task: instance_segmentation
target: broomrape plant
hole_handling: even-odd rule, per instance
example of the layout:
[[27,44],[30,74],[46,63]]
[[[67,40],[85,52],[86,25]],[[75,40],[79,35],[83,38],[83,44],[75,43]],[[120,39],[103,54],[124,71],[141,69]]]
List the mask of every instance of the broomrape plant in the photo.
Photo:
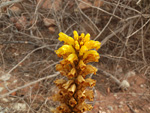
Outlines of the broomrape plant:
[[90,40],[90,35],[89,33],[85,35],[83,32],[80,36],[79,36],[76,30],[72,33],[74,34],[74,38],[71,37],[61,32],[59,34],[59,38],[57,38],[61,41],[64,41],[64,45],[57,50],[55,51],[58,56],[58,57],[62,57],[63,59],[60,63],[56,65],[56,70],[60,72],[62,76],[68,77],[67,78],[67,80],[63,79],[58,79],[54,82],[59,89],[60,89],[58,93],[53,96],[53,100],[56,101],[60,101],[61,104],[54,110],[51,111],[54,113],[82,113],[86,111],[90,111],[93,108],[92,105],[85,103],[85,99],[88,99],[89,101],[93,101],[94,95],[94,91],[86,88],[95,86],[96,82],[96,80],[89,78],[86,77],[86,75],[91,74],[91,73],[96,74],[97,68],[93,67],[94,66],[87,64],[90,62],[98,62],[98,61],[100,57],[97,51],[100,47],[101,43],[98,41]]

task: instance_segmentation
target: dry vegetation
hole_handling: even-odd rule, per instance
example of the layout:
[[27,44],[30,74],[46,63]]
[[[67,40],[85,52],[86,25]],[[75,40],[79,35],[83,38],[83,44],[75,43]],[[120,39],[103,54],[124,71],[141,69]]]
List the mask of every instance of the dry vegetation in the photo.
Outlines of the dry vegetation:
[[[52,101],[51,97],[57,90],[53,82],[55,79],[60,77],[59,73],[55,71],[55,66],[60,60],[54,52],[57,49],[63,44],[58,41],[58,33],[61,31],[71,36],[73,31],[76,30],[80,33],[90,33],[93,40],[98,40],[103,44],[99,52],[101,57],[99,63],[95,63],[98,69],[97,75],[90,76],[97,80],[97,85],[95,88],[95,100],[93,104],[95,110],[90,113],[149,113],[150,111],[150,4],[149,0],[1,0],[0,3],[0,99],[0,113],[13,113],[50,113],[50,109],[58,104]],[[123,81],[125,81],[125,86],[122,86]]]

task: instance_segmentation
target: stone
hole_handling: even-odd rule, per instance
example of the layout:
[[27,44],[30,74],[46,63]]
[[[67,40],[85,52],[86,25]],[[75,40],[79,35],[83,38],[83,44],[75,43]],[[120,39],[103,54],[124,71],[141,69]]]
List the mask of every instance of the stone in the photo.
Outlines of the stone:
[[55,28],[54,27],[50,27],[48,28],[51,34],[54,34],[55,32]]
[[6,81],[10,79],[11,75],[12,74],[9,74],[5,73],[7,74],[4,73],[0,78],[0,80]]
[[13,109],[19,111],[24,111],[28,108],[26,108],[26,104],[22,103],[16,103],[14,104],[13,105]]
[[122,108],[122,105],[117,106],[120,108]]
[[129,88],[130,86],[129,82],[127,80],[123,80],[120,85],[120,88],[125,89]]
[[113,111],[113,107],[111,106],[107,106],[108,109],[112,111]]
[[48,27],[52,26],[56,24],[54,19],[46,18],[44,18],[43,21],[45,26]]
[[142,88],[145,86],[142,84],[139,86]]

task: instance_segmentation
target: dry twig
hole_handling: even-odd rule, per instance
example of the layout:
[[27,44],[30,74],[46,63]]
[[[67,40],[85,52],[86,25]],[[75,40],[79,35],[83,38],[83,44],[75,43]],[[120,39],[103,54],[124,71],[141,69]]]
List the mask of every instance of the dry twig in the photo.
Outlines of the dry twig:
[[24,88],[30,86],[43,80],[48,79],[53,77],[57,77],[55,76],[59,75],[59,72],[56,73],[52,75],[49,75],[45,77],[39,79],[29,83],[23,86],[18,87],[15,89],[9,91],[9,92],[2,95],[0,95],[0,99],[1,98],[8,96],[12,93]]
[[22,2],[24,0],[15,0],[11,1],[3,2],[0,6],[0,8],[2,8],[15,3]]

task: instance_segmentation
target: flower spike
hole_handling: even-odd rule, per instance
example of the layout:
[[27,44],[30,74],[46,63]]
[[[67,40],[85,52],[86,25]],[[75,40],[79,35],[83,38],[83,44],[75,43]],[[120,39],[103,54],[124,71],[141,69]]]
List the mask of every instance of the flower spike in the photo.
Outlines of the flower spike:
[[87,89],[87,87],[94,87],[96,84],[96,80],[89,78],[88,79],[86,75],[91,74],[91,73],[96,74],[97,70],[95,67],[86,63],[94,62],[98,62],[100,57],[98,52],[97,51],[100,47],[101,43],[97,41],[91,40],[90,39],[90,35],[88,32],[86,35],[82,32],[80,36],[77,31],[73,31],[73,38],[61,32],[59,34],[59,38],[57,38],[61,41],[64,41],[64,45],[57,50],[55,51],[58,57],[62,57],[64,59],[60,61],[60,63],[56,65],[56,70],[60,72],[61,75],[65,76],[64,78],[55,80],[54,82],[59,89],[58,93],[53,96],[53,100],[55,101],[59,101],[61,104],[57,108],[52,110],[53,113],[82,113],[86,111],[90,111],[93,107],[89,104],[86,104],[85,100],[93,101],[94,97],[94,92],[91,90]]

